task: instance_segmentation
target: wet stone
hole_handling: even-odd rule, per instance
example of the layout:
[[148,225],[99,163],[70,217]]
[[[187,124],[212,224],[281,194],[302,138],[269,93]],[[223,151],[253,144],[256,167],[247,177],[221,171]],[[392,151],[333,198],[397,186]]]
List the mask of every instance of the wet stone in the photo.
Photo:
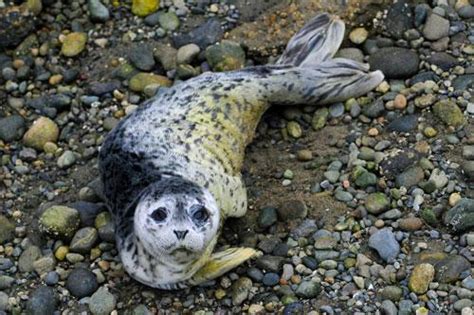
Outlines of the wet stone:
[[279,283],[279,279],[280,279],[279,275],[275,273],[266,273],[263,278],[262,281],[264,285],[269,286],[273,286]]
[[97,315],[107,315],[111,313],[114,309],[116,305],[116,300],[115,296],[108,291],[105,287],[100,287],[91,297],[89,303],[89,308],[92,314]]
[[366,207],[369,213],[375,214],[376,215],[381,213],[385,211],[388,207],[390,203],[390,201],[388,197],[383,193],[373,193],[368,196],[366,200]]
[[88,253],[98,240],[98,233],[96,229],[92,227],[86,227],[77,231],[74,236],[70,244],[70,249],[72,252],[76,252],[84,254]]
[[192,30],[186,34],[181,34],[173,37],[173,41],[176,47],[180,47],[187,44],[191,43],[195,43],[202,49],[204,49],[210,45],[213,44],[222,38],[224,33],[221,27],[220,21],[216,18],[211,18],[196,28]]
[[5,242],[8,242],[14,239],[14,235],[15,226],[6,216],[0,215],[0,245]]
[[19,259],[18,264],[18,265],[20,272],[32,272],[34,269],[33,263],[42,256],[41,249],[37,246],[32,245],[25,249],[22,253]]
[[437,40],[442,38],[448,36],[449,32],[449,28],[450,24],[448,20],[434,13],[430,13],[423,28],[423,34],[426,39],[431,40]]
[[15,281],[15,279],[9,276],[5,275],[0,275],[0,290],[4,290],[8,289],[12,286]]
[[[412,76],[418,72],[419,58],[416,53],[408,49],[396,47],[385,47],[387,48],[382,48],[370,56],[369,60],[370,68],[373,70],[381,70],[387,78],[391,78],[395,79],[400,78],[407,78]],[[390,63],[385,61],[390,60]]]
[[298,287],[295,292],[298,297],[310,299],[315,297],[321,292],[321,288],[320,284],[310,280],[308,281],[309,280],[301,282],[301,283]]
[[278,217],[283,221],[285,221],[297,219],[302,219],[306,217],[308,211],[306,206],[303,201],[299,200],[289,200],[281,204],[281,206],[277,209]]
[[231,292],[232,304],[235,305],[241,305],[248,297],[250,290],[252,287],[252,282],[249,278],[245,277],[241,277],[232,285]]
[[434,277],[435,273],[435,268],[430,264],[424,263],[415,266],[409,279],[409,283],[408,285],[411,291],[418,294],[424,294],[428,289],[430,284]]
[[67,279],[66,283],[66,287],[74,297],[81,298],[89,296],[97,290],[98,286],[97,280],[95,274],[88,270],[83,268],[75,268],[70,274]]
[[[21,116],[17,115],[12,115],[4,118],[0,118],[0,140],[8,142],[21,139],[25,131],[25,124],[24,120]],[[1,244],[1,238],[0,241]]]
[[447,53],[443,52],[439,52],[432,55],[428,58],[428,61],[432,64],[433,64],[446,71],[455,66],[459,63],[457,59],[451,55]]
[[387,286],[382,290],[381,295],[383,299],[387,299],[392,301],[395,302],[399,301],[402,297],[403,293],[403,291],[400,287],[396,286]]
[[455,206],[448,210],[444,218],[445,224],[449,225],[453,230],[458,231],[462,231],[471,229],[474,225],[474,199],[462,198]]
[[467,271],[470,267],[470,262],[465,258],[459,255],[450,255],[444,259],[439,262],[435,264],[436,274],[436,281],[443,283],[452,283],[458,280],[462,272]]
[[144,71],[148,71],[152,70],[155,65],[155,62],[151,48],[145,45],[141,45],[133,47],[130,51],[129,56],[129,57],[132,64],[137,68]]
[[387,262],[392,262],[398,255],[400,251],[400,246],[395,237],[392,231],[386,228],[378,231],[371,235],[369,239],[369,247],[375,249],[379,254],[381,258]]
[[52,288],[45,286],[37,287],[29,297],[26,308],[27,314],[35,315],[52,314],[55,312],[57,303],[57,298]]
[[105,22],[110,18],[110,14],[109,11],[106,6],[102,4],[100,0],[88,0],[88,8],[90,15],[90,17],[91,21],[101,23]]
[[417,166],[408,169],[400,174],[396,177],[396,183],[398,187],[403,187],[410,188],[417,185],[422,181],[424,177],[424,173],[422,168]]

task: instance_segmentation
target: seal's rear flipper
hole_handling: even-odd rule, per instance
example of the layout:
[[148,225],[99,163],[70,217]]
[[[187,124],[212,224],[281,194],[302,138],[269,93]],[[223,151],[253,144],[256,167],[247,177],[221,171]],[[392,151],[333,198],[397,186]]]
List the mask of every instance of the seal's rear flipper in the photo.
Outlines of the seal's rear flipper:
[[345,28],[344,23],[339,18],[325,13],[316,16],[312,19],[299,31],[291,38],[277,64],[299,66],[299,67],[314,65],[333,57],[339,48],[343,40]]
[[195,285],[217,278],[225,273],[241,264],[247,260],[256,256],[258,252],[251,248],[229,248],[229,249],[219,252],[214,253],[203,267],[197,271],[189,281],[190,284]]

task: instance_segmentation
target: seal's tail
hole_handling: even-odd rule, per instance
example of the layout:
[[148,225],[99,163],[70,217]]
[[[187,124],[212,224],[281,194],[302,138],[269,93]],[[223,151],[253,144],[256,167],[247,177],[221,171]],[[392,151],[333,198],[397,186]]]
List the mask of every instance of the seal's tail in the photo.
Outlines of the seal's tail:
[[324,104],[342,101],[365,94],[380,84],[384,78],[383,74],[379,71],[369,72],[369,66],[352,60],[340,58],[332,59],[339,47],[343,39],[345,26],[342,21],[327,14],[320,14],[314,18],[297,33],[289,42],[283,54],[278,61],[276,66],[268,66],[267,70],[272,74],[268,77],[271,84],[268,85],[268,98],[270,102],[278,104]]
[[312,19],[298,32],[292,37],[288,43],[284,52],[277,62],[277,64],[299,66],[301,67],[306,66],[315,65],[323,61],[329,60],[335,55],[343,40],[345,28],[345,23],[338,18],[325,13],[316,16]]

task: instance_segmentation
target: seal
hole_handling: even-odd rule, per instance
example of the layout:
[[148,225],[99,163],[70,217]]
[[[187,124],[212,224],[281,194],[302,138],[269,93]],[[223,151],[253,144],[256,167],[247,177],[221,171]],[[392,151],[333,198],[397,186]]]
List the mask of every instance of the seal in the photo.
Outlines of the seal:
[[363,95],[381,83],[383,76],[380,71],[369,72],[369,66],[345,59],[332,59],[343,39],[345,26],[342,21],[327,14],[320,14],[311,20],[289,42],[283,54],[275,65],[257,66],[224,73],[206,73],[160,92],[124,119],[109,133],[100,150],[99,165],[108,206],[115,221],[117,245],[125,269],[135,279],[149,286],[162,289],[177,289],[199,284],[217,277],[255,256],[257,252],[250,248],[231,248],[218,252],[213,252],[224,220],[228,217],[242,217],[247,211],[247,197],[240,173],[244,157],[244,149],[252,140],[261,115],[272,105],[320,105],[336,102]]

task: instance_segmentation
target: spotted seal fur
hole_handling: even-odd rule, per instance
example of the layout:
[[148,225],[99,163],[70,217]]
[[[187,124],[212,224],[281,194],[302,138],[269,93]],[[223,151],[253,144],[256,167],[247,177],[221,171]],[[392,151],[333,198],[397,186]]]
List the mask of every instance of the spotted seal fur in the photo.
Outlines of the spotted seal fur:
[[196,285],[219,276],[255,255],[256,251],[250,248],[232,248],[213,253],[219,233],[226,217],[242,217],[247,211],[247,194],[240,175],[246,146],[251,142],[261,116],[272,104],[295,105],[299,104],[320,105],[341,101],[364,94],[378,85],[384,79],[381,71],[369,72],[368,66],[348,59],[332,59],[343,39],[345,23],[327,14],[320,14],[314,18],[292,38],[283,54],[275,65],[257,66],[225,73],[206,73],[165,90],[147,101],[117,125],[106,138],[99,155],[99,165],[108,205],[115,221],[117,245],[126,271],[135,279],[150,286],[163,289],[176,289]]

